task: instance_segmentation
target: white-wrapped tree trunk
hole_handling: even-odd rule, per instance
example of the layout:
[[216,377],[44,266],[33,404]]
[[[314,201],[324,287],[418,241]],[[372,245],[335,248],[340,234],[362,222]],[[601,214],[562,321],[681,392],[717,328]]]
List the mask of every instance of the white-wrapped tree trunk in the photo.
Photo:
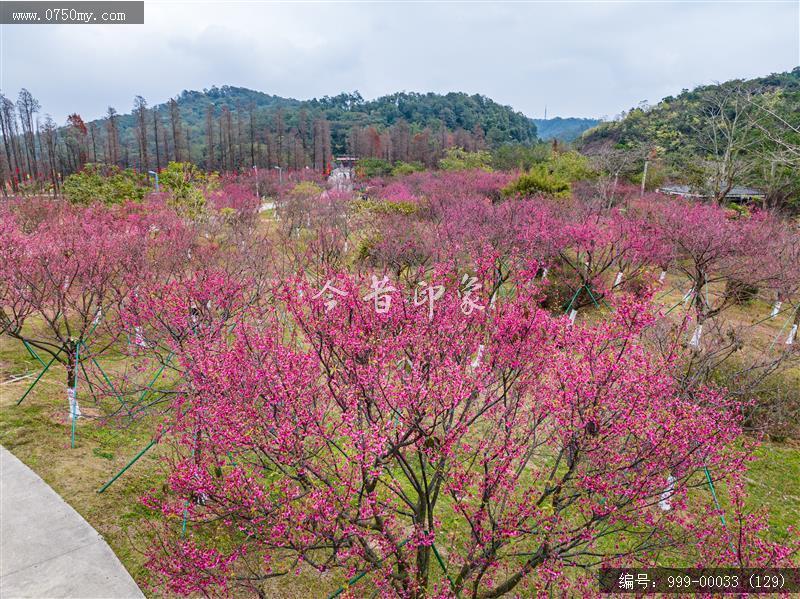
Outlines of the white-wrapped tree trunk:
[[570,324],[574,324],[577,316],[577,311],[576,309],[572,309],[569,315],[569,318]]
[[798,325],[796,324],[792,326],[792,327],[786,341],[786,345],[793,345],[795,341],[797,335],[798,329]]
[[782,305],[782,301],[776,301],[774,305],[773,306],[772,311],[770,316],[771,318],[775,318],[778,314],[780,311]]
[[619,286],[622,282],[624,276],[622,271],[619,271],[617,275],[614,282],[613,286],[615,287]]
[[666,270],[662,270],[659,277],[658,282],[663,284],[665,280],[667,275],[667,271]]
[[77,399],[77,391],[75,387],[67,387],[67,395],[69,407],[69,415],[70,419],[76,419],[81,417],[81,413],[79,405]]

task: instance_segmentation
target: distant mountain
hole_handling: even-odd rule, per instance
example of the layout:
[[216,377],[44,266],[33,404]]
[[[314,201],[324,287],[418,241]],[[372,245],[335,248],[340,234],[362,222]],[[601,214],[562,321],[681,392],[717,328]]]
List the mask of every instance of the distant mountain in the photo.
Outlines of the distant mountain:
[[537,128],[538,136],[543,140],[557,139],[561,141],[569,142],[574,140],[581,136],[583,132],[596,126],[601,122],[599,119],[567,117],[567,118],[556,117],[549,119],[531,119]]

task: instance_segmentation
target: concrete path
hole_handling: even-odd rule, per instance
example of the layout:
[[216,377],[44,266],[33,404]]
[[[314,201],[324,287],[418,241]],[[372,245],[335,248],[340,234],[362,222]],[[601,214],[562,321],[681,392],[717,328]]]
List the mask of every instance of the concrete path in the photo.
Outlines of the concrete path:
[[101,536],[83,518],[32,471],[0,445],[0,599],[31,598],[119,599],[142,598],[143,594]]

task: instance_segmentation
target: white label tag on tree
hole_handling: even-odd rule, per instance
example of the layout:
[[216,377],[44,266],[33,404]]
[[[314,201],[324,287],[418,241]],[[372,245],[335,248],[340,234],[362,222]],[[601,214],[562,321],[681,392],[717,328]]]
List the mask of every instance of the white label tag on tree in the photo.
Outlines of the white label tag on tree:
[[69,406],[69,414],[71,419],[76,419],[81,417],[81,413],[80,408],[77,401],[76,392],[76,388],[67,388],[67,394]]
[[614,287],[618,286],[622,283],[623,277],[623,273],[621,270],[617,275],[613,285]]
[[479,344],[478,349],[474,358],[471,363],[471,368],[476,368],[480,364],[483,354],[485,348],[484,344]]
[[693,299],[694,295],[694,288],[691,288],[686,294],[683,299],[684,304],[687,304]]
[[667,275],[667,271],[666,270],[662,270],[659,277],[658,281],[659,283],[663,283],[665,280]]
[[577,311],[576,309],[572,309],[569,315],[569,318],[570,324],[574,324],[577,316]]
[[98,309],[92,323],[93,327],[94,326],[98,325],[102,319],[102,308],[98,308]]
[[693,347],[699,347],[702,333],[703,325],[697,325],[690,342],[689,345]]
[[543,280],[547,279],[549,268],[543,268],[542,273],[542,280]]
[[671,474],[667,478],[667,487],[661,494],[659,504],[659,508],[663,511],[669,511],[671,508],[671,498],[674,492],[675,483],[675,479]]
[[797,334],[798,329],[798,325],[796,324],[792,326],[792,327],[788,337],[786,341],[786,345],[793,345]]
[[142,347],[146,346],[142,332],[141,327],[137,326],[135,328],[135,337],[134,341],[137,346]]
[[773,306],[773,308],[770,316],[771,318],[775,318],[780,311],[782,305],[782,301],[777,301]]

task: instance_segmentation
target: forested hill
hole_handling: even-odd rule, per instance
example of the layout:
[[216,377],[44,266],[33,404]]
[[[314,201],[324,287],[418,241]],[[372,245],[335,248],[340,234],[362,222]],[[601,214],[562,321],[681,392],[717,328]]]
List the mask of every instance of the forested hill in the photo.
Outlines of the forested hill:
[[667,97],[654,106],[643,106],[632,109],[616,121],[603,123],[585,133],[577,142],[580,150],[606,161],[619,161],[620,152],[650,158],[649,184],[658,185],[661,180],[671,180],[688,185],[720,201],[735,186],[752,187],[766,195],[766,206],[797,209],[800,189],[800,66],[791,71],[748,80],[734,80],[683,91],[675,97]]
[[597,125],[601,122],[599,119],[567,117],[569,118],[556,117],[549,119],[531,119],[537,128],[538,136],[543,140],[557,139],[561,141],[569,142],[578,138],[587,130]]
[[[357,92],[309,100],[290,99],[239,87],[223,86],[201,91],[185,91],[170,102],[145,109],[149,156],[148,161],[154,160],[156,151],[153,128],[160,127],[158,152],[173,159],[177,142],[178,156],[208,167],[239,168],[253,157],[266,165],[305,166],[320,167],[326,153],[345,154],[434,163],[444,148],[455,145],[473,149],[511,143],[527,144],[536,141],[536,126],[523,114],[481,95],[420,93],[398,93],[367,101]],[[137,129],[139,121],[136,104],[132,113],[117,115],[121,160],[137,167],[141,157]],[[106,118],[87,124],[102,136],[109,128]]]
[[685,89],[679,95],[666,97],[654,106],[641,106],[622,113],[621,118],[600,124],[583,135],[579,143],[584,147],[589,147],[607,142],[629,147],[638,144],[654,145],[668,154],[683,154],[702,155],[708,153],[707,140],[709,131],[704,129],[716,118],[733,118],[738,114],[744,117],[736,123],[743,135],[748,131],[747,125],[756,117],[757,106],[769,106],[779,114],[789,116],[794,122],[800,107],[800,66],[790,72],[778,73],[750,80],[733,80],[718,84],[701,86],[691,90]]

